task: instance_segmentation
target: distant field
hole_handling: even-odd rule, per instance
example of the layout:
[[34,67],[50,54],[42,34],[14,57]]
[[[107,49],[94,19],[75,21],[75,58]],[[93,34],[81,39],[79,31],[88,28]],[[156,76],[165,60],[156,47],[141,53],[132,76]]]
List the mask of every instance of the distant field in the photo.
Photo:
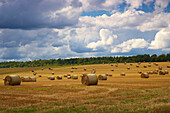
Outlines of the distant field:
[[[151,74],[148,79],[146,78],[141,78],[137,71],[148,72],[146,71],[152,71],[159,68],[151,63],[151,67],[143,68],[144,65],[149,65],[149,63],[141,63],[139,68],[136,67],[137,63],[133,63],[132,67],[128,62],[125,66],[123,63],[119,63],[118,67],[112,66],[109,64],[87,65],[81,66],[75,66],[79,69],[71,69],[71,67],[53,68],[53,71],[46,69],[42,71],[41,68],[34,68],[38,74],[42,75],[42,77],[37,77],[37,82],[33,83],[26,82],[22,82],[20,86],[4,86],[2,80],[5,76],[4,74],[11,73],[15,73],[21,76],[35,76],[31,73],[32,68],[21,68],[13,69],[15,68],[5,69],[0,69],[0,112],[16,112],[20,113],[31,112],[35,113],[36,112],[40,113],[44,112],[51,113],[73,113],[77,112],[86,113],[107,113],[114,112],[123,113],[127,112],[132,113],[170,113],[170,74],[165,75]],[[90,73],[94,67],[96,70],[96,75],[102,74],[109,73],[113,75],[112,77],[108,77],[108,80],[104,81],[99,81],[97,86],[85,86],[81,84],[81,77],[77,80],[68,79],[64,78],[64,76],[62,80],[56,80],[52,81],[47,79],[47,76],[52,76],[50,72],[55,72],[54,76],[68,74],[71,70],[75,71],[71,75],[80,75],[83,73]],[[167,65],[170,65],[170,62],[158,62],[159,66],[163,66],[163,70],[168,70],[170,73],[170,68],[167,68]],[[120,72],[125,72],[127,76],[120,76]],[[82,70],[87,67],[87,71]],[[127,67],[130,67],[130,70],[127,70]],[[115,71],[111,71],[112,68]]]

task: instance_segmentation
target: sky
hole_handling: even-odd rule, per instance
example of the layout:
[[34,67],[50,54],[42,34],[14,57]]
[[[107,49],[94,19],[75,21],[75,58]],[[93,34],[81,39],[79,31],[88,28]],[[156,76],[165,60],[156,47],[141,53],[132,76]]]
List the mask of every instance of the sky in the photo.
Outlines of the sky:
[[157,54],[157,55],[170,53],[170,0],[0,0],[0,62],[5,61],[24,61],[42,59],[74,58],[81,57],[115,56],[128,56],[142,54],[151,54],[149,55]]

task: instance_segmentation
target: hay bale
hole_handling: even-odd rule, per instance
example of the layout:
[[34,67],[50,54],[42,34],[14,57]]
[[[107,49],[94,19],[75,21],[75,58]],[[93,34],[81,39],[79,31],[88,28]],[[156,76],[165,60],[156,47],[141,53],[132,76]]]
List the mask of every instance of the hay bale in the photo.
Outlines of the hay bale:
[[51,79],[51,76],[46,77],[49,79]]
[[138,62],[138,65],[142,64],[140,63],[142,62]]
[[42,68],[41,70],[43,71],[45,69]]
[[170,68],[170,65],[168,65],[167,68]]
[[153,64],[156,66],[158,66],[158,64],[156,63]]
[[35,77],[37,73],[35,72],[33,74]]
[[74,79],[78,79],[78,76],[76,75],[74,75],[70,78]]
[[114,71],[114,69],[110,70],[113,71]]
[[165,75],[165,71],[159,71],[159,75]]
[[52,71],[54,69],[50,68],[48,69]]
[[126,62],[124,62],[124,65],[126,65]]
[[161,70],[162,70],[162,66],[159,66],[158,69]]
[[72,70],[69,72],[73,73],[75,71]]
[[84,67],[84,71],[87,71],[86,67],[85,69]]
[[169,71],[167,70],[165,70],[165,74],[169,74]]
[[42,77],[42,75],[38,75],[38,77]]
[[52,76],[51,75],[50,80],[55,80],[55,78],[56,77]]
[[107,75],[111,77],[113,75],[111,74]]
[[123,72],[119,75],[123,76],[127,75]]
[[150,74],[153,74],[153,71],[150,71]]
[[31,71],[34,72],[34,70]]
[[69,74],[68,72],[67,76],[71,76],[70,72]]
[[148,65],[148,67],[151,67],[151,65]]
[[65,77],[67,77],[66,73],[64,76]]
[[30,77],[26,76],[25,77],[21,77],[21,81],[24,82],[31,82],[31,81]]
[[98,78],[98,80],[107,80],[107,76],[103,74],[104,75],[99,75]]
[[75,69],[73,66],[71,69]]
[[52,75],[54,75],[54,72],[52,72]]
[[20,76],[16,75],[9,75],[5,77],[4,81],[4,85],[14,85],[12,86],[16,85],[20,85],[21,84],[21,80]]
[[130,68],[131,67],[127,67],[128,71]]
[[36,82],[36,77],[30,77],[31,81],[32,82]]
[[98,79],[96,75],[94,74],[84,74],[81,80],[82,84],[87,85],[97,85],[98,83]]
[[63,79],[62,78],[62,76],[57,76],[56,78],[59,80]]
[[131,66],[134,64],[130,63],[130,67]]
[[149,78],[149,74],[147,73],[142,73],[141,76],[141,78]]
[[147,66],[145,65],[142,67],[147,68]]
[[93,69],[92,72],[92,74],[95,74],[96,73],[96,69]]
[[71,76],[67,76],[67,79],[71,79]]
[[140,65],[136,65],[137,69],[139,66]]
[[118,67],[118,65],[115,65],[115,67]]
[[143,73],[141,72],[143,71],[138,71],[139,74]]
[[75,69],[78,69],[76,66]]
[[158,71],[153,71],[153,74],[158,74]]
[[114,66],[112,63],[111,66]]

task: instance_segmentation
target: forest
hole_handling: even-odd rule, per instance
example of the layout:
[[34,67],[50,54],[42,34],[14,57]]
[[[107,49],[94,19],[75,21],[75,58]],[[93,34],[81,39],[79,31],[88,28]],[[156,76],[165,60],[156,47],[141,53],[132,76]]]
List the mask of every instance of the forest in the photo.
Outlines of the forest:
[[0,62],[0,68],[6,68],[23,67],[34,67],[51,66],[57,66],[74,65],[82,65],[95,64],[112,63],[122,63],[127,62],[127,63],[144,62],[169,62],[170,60],[170,53],[166,54],[162,54],[158,56],[155,54],[151,55],[147,54],[142,55],[130,56],[117,56],[111,57],[113,56],[108,57],[104,56],[103,57],[99,57],[81,58],[76,58],[64,59],[58,58],[60,59],[41,60],[42,59],[31,61],[24,61],[26,62],[20,61],[16,61]]

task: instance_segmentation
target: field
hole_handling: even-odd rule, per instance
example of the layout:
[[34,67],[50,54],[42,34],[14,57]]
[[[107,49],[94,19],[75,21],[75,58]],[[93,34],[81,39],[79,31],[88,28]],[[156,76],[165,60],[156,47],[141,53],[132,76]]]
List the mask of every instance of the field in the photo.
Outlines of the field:
[[[138,72],[139,71],[145,72],[152,71],[159,68],[152,63],[151,62],[151,67],[144,68],[143,65],[149,65],[149,63],[141,63],[139,68],[136,67],[137,63],[133,63],[132,67],[128,62],[125,66],[123,63],[119,63],[117,68],[114,63],[112,67],[111,64],[97,64],[93,65],[75,66],[79,69],[71,69],[71,67],[53,67],[53,72],[47,68],[43,70],[36,70],[37,74],[36,77],[37,77],[37,82],[23,82],[18,86],[4,86],[3,79],[7,74],[0,75],[0,112],[16,113],[15,112],[21,113],[25,112],[42,113],[42,112],[49,113],[73,113],[77,112],[86,113],[123,113],[128,112],[133,113],[170,113],[170,74],[162,75],[154,74],[150,74],[148,78],[141,78]],[[98,85],[86,86],[81,84],[81,77],[82,73],[90,73],[94,67],[96,70],[96,75],[109,73],[113,75],[112,78],[108,76],[107,80],[99,80]],[[54,72],[54,76],[60,75],[64,76],[64,74],[70,73],[73,75],[79,75],[78,80],[68,79],[63,77],[63,80],[51,80],[47,79],[48,76],[52,76],[51,73]],[[20,76],[34,76],[32,72],[27,70],[26,72],[23,68],[23,72],[15,73]],[[167,65],[170,65],[170,62],[159,62],[158,64],[163,67],[163,70],[168,70],[170,73],[170,68],[167,68]],[[126,76],[120,76],[121,72],[125,72]],[[130,67],[130,70],[127,70],[127,67]],[[87,68],[87,71],[84,71],[84,68]],[[69,71],[71,70],[75,71],[72,73]],[[42,77],[38,77],[38,75],[42,75]],[[111,71],[112,68],[115,71]],[[11,69],[8,69],[9,72]]]

